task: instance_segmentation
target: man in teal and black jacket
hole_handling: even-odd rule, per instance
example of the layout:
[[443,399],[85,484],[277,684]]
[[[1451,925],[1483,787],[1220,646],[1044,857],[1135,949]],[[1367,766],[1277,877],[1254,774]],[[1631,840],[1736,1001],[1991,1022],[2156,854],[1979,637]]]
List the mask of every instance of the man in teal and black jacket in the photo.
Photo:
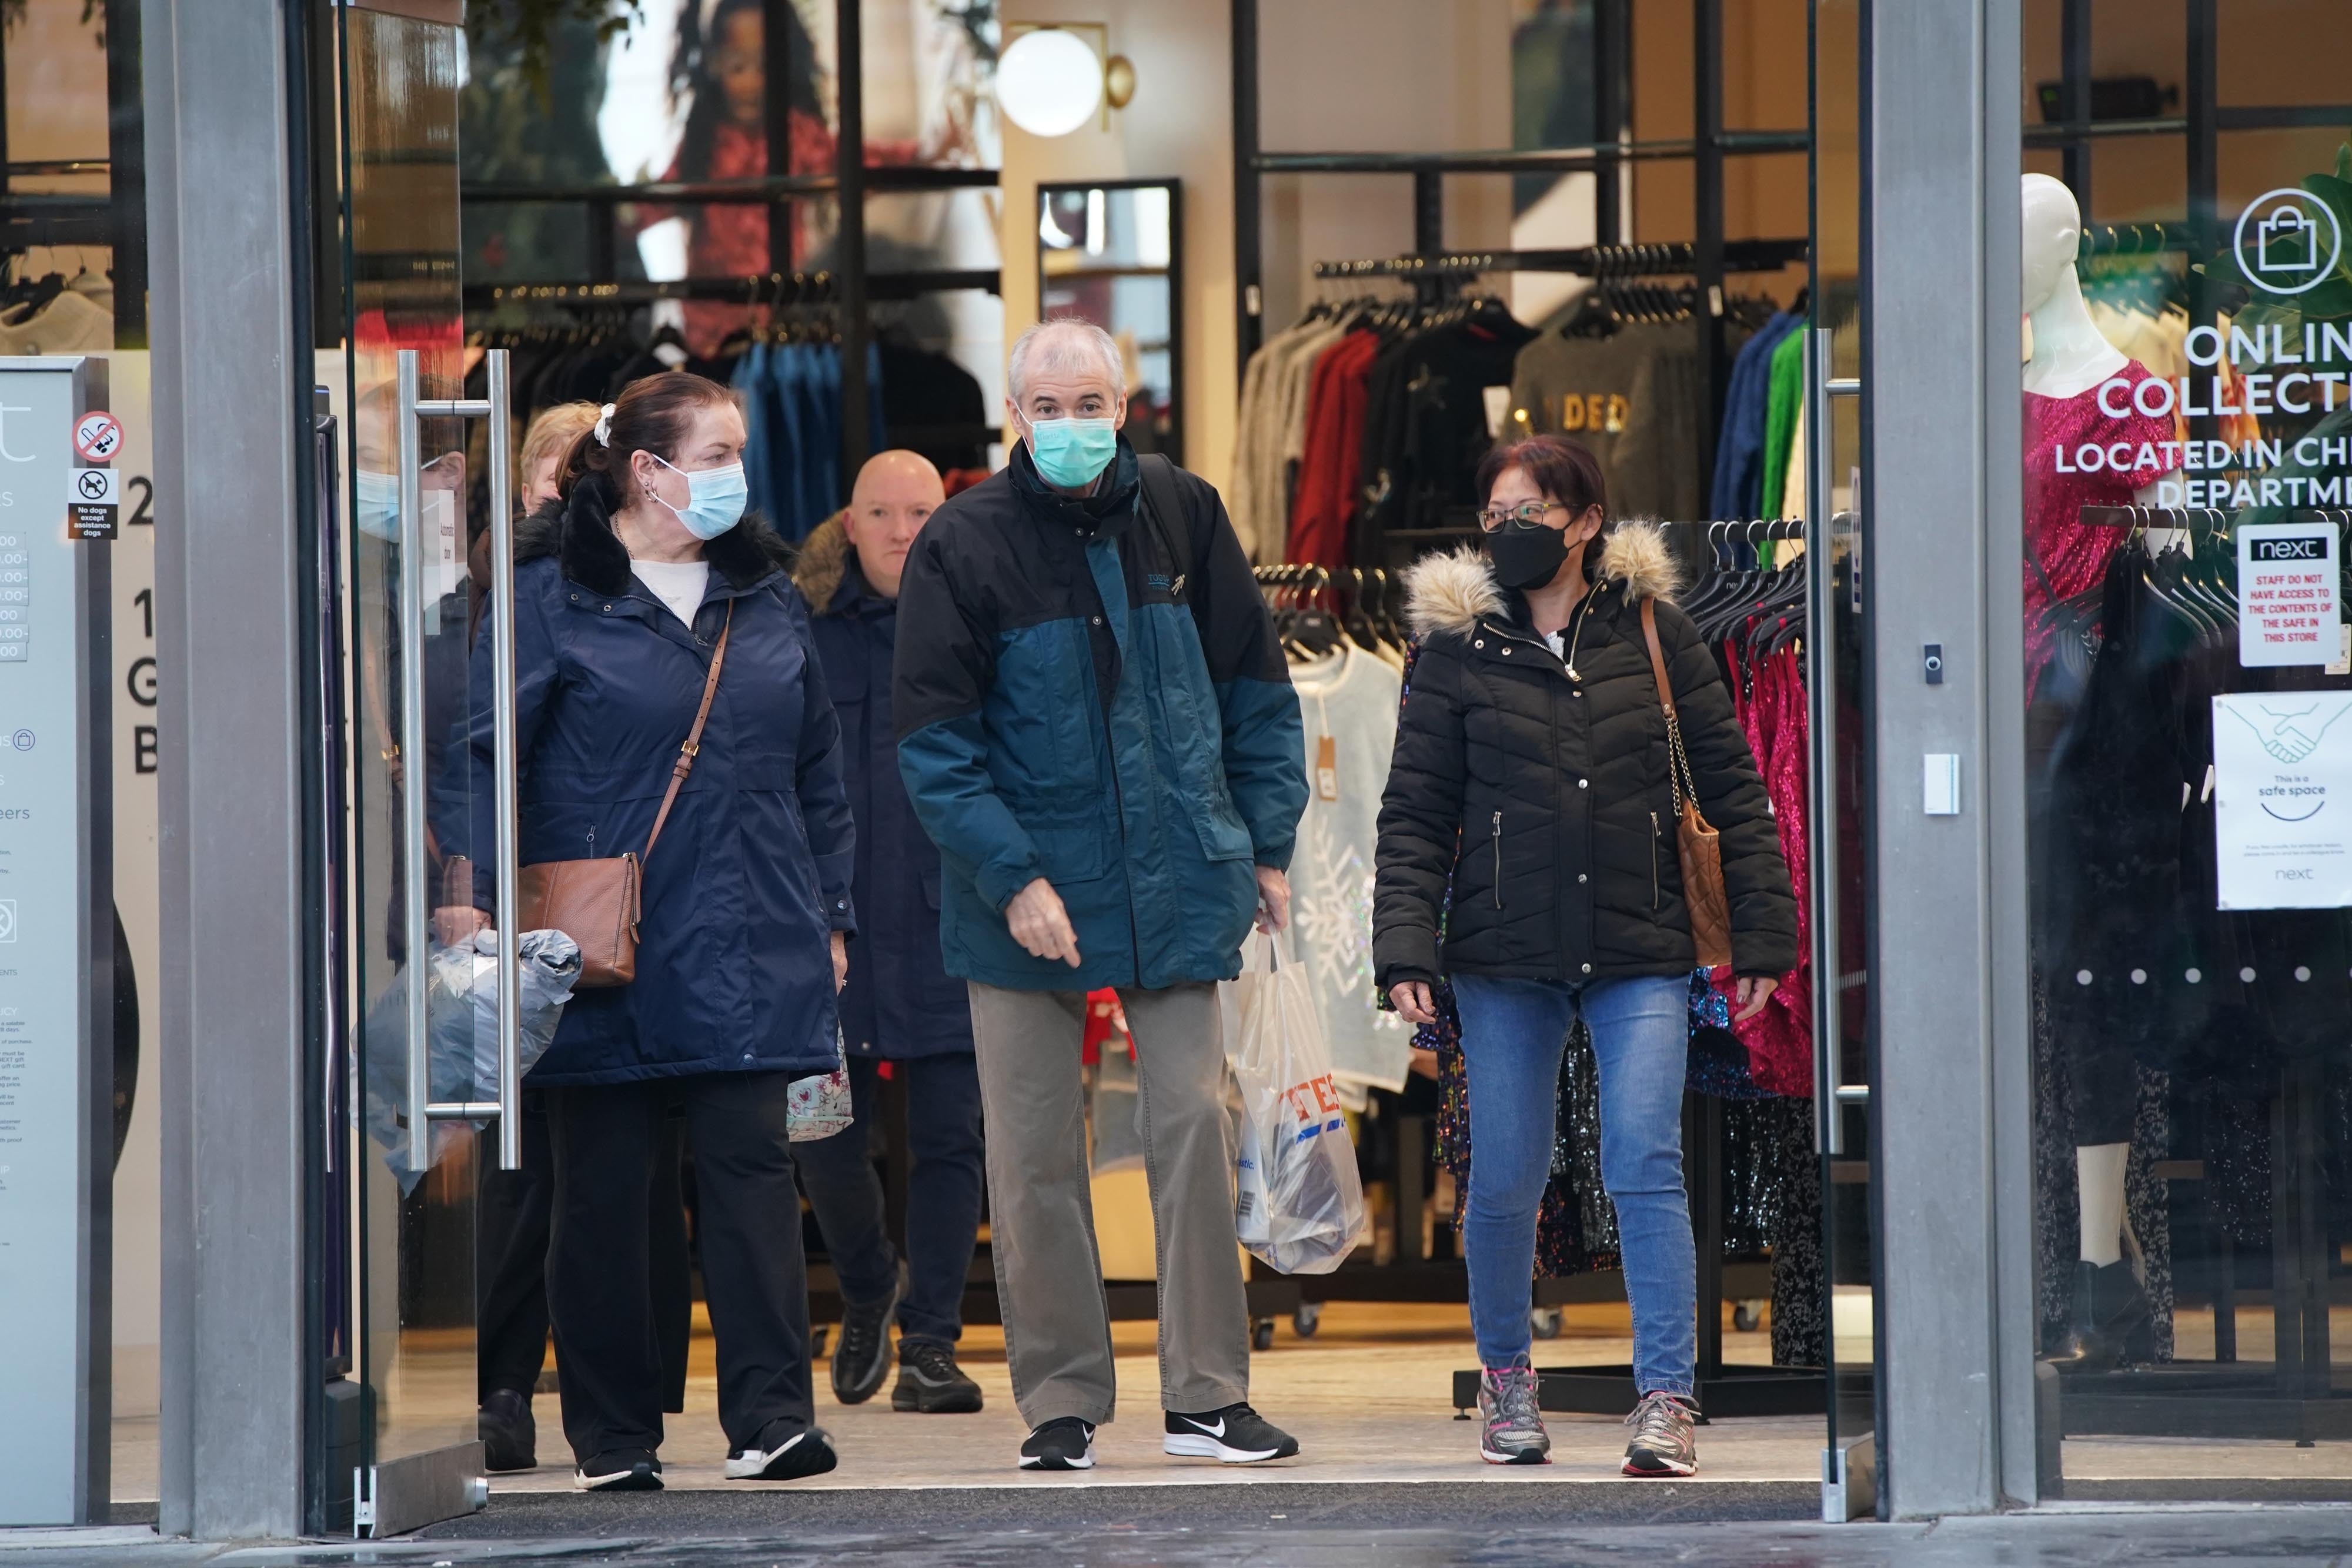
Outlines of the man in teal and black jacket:
[[1125,440],[1124,366],[1114,340],[1092,324],[1063,319],[1024,332],[1010,355],[1008,411],[1020,441],[1006,469],[946,502],[919,536],[901,580],[893,698],[901,769],[917,815],[940,852],[940,935],[948,972],[968,982],[986,1125],[992,1239],[1015,1399],[1031,1430],[1022,1469],[1088,1469],[1094,1428],[1114,1414],[1112,1348],[1092,1226],[1079,1061],[1087,990],[1116,988],[1137,1051],[1159,1259],[1165,1451],[1244,1463],[1295,1455],[1297,1445],[1247,1406],[1248,1320],[1233,1219],[1232,1152],[1222,1093],[1224,1060],[1213,982],[1234,977],[1253,918],[1274,929],[1287,921],[1286,868],[1306,797],[1299,713],[1281,647],[1215,489]]

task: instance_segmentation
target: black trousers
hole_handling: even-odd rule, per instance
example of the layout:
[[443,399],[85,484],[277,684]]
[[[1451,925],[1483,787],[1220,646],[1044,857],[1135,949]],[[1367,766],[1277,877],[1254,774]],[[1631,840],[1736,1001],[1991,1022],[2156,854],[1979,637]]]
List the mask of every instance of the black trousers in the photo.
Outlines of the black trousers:
[[[521,1168],[501,1171],[491,1157],[483,1170],[477,1201],[478,1402],[502,1388],[531,1396],[544,1365],[550,1323],[546,1294],[546,1270],[555,1181],[546,1109],[539,1092],[523,1094]],[[662,1369],[663,1410],[682,1412],[692,1325],[692,1279],[681,1179],[685,1123],[675,1109],[663,1119],[651,1175],[648,1236],[650,1285]]]
[[[984,1181],[982,1108],[974,1055],[958,1053],[896,1061],[894,1071],[905,1085],[910,1186],[905,1228],[910,1288],[897,1312],[902,1339],[952,1344],[960,1338],[961,1302],[981,1219]],[[854,1058],[848,1062],[855,1124],[834,1137],[794,1145],[792,1150],[846,1302],[868,1303],[887,1296],[898,1261],[886,1230],[884,1195],[869,1153],[879,1065],[871,1058]]]
[[695,1168],[699,1254],[718,1358],[719,1417],[731,1452],[747,1447],[780,1417],[804,1427],[813,1423],[805,1270],[787,1132],[787,1074],[730,1072],[603,1086],[568,1086],[545,1090],[555,1176],[552,1229],[547,1264],[548,1299],[559,1361],[564,1434],[581,1460],[615,1448],[657,1448],[663,1437],[661,1360],[647,1249],[650,1179],[669,1105],[681,1104]]

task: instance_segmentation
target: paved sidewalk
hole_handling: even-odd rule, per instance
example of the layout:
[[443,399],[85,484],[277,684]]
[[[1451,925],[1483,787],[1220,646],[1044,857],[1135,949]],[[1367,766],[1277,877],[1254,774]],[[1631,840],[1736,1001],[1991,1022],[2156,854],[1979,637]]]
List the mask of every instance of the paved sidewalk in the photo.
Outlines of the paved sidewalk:
[[[1992,1563],[2025,1568],[2082,1568],[2108,1564],[2352,1564],[2352,1504],[2144,1507],[2069,1504],[2031,1513],[1916,1524],[1828,1526],[1784,1519],[1725,1521],[1696,1516],[1727,1506],[1780,1507],[1768,1493],[1662,1487],[1624,1488],[1624,1501],[1599,1504],[1598,1489],[1310,1488],[1295,1500],[1268,1487],[1248,1490],[1248,1519],[1190,1495],[1175,1511],[1166,1489],[1095,1489],[1057,1504],[1034,1493],[869,1494],[871,1520],[853,1526],[832,1505],[805,1510],[774,1493],[731,1496],[726,1521],[646,1506],[610,1509],[602,1527],[581,1534],[291,1544],[226,1549],[162,1542],[146,1531],[0,1531],[0,1568],[107,1563],[138,1568],[331,1568],[365,1563],[436,1568],[475,1564],[608,1564],[617,1568],[811,1568],[843,1563],[931,1568],[1424,1568],[1473,1562],[1482,1568],[1603,1568],[1646,1563],[1786,1563],[1811,1568],[1956,1568]],[[1533,1517],[1555,1499],[1580,1504]]]

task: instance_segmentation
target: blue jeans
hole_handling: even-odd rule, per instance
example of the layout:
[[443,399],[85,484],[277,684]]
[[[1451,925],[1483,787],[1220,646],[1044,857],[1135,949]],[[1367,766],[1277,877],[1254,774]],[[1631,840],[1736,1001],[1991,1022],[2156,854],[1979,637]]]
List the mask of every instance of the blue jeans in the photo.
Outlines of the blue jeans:
[[1696,1351],[1696,1253],[1681,1160],[1681,1116],[1688,1044],[1687,976],[1601,979],[1581,985],[1459,975],[1453,978],[1468,1077],[1472,1155],[1465,1237],[1473,1328],[1482,1364],[1491,1367],[1525,1364],[1530,1351],[1529,1312],[1538,1209],[1549,1177],[1563,1047],[1580,1012],[1589,1026],[1598,1065],[1603,1183],[1616,1211],[1633,1334],[1633,1371],[1638,1392],[1692,1396]]

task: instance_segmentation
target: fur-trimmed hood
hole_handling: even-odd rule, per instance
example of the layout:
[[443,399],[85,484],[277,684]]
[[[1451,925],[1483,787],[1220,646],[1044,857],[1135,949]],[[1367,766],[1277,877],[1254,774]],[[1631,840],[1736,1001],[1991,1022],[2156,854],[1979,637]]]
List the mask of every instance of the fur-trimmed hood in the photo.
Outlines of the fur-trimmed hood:
[[827,615],[854,556],[844,521],[845,510],[834,515],[811,533],[802,544],[793,570],[793,581],[816,616]]
[[[563,501],[550,501],[517,525],[515,550],[518,566],[543,558],[556,558],[563,576],[604,596],[617,597],[627,593],[634,575],[626,549],[604,519],[575,516]],[[793,564],[792,548],[764,520],[747,515],[735,528],[705,544],[704,557],[717,575],[736,590],[748,589]]]
[[[1443,631],[1466,636],[1481,618],[1504,619],[1511,613],[1508,596],[1494,577],[1490,559],[1479,546],[1466,545],[1446,553],[1430,555],[1412,564],[1403,574],[1409,628],[1417,638]],[[1651,597],[1671,601],[1682,587],[1682,574],[1660,527],[1642,520],[1618,523],[1601,540],[1596,586],[1620,583],[1630,601]]]

